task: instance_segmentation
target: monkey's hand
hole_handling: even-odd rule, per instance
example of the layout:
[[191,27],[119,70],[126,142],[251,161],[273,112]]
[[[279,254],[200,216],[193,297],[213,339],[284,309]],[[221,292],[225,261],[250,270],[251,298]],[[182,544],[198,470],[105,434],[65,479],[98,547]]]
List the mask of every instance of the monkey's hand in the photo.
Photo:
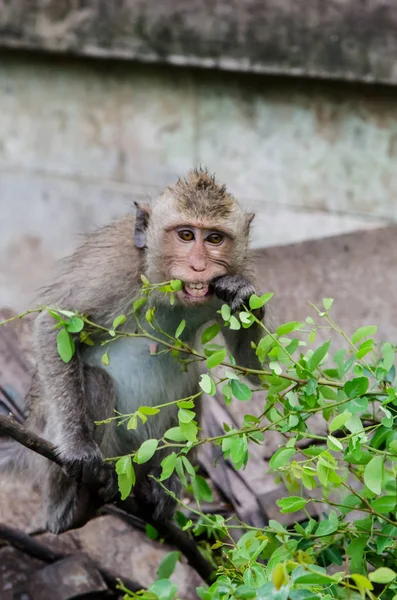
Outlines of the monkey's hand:
[[[161,468],[156,467],[150,470],[148,474],[138,481],[134,488],[134,494],[141,506],[143,513],[148,512],[154,520],[158,520],[167,521],[172,519],[176,506],[176,501],[173,496],[179,496],[180,490],[180,480],[174,472],[170,478],[162,482],[164,486],[164,488],[155,480],[160,477],[161,472]],[[170,491],[171,495],[166,492],[165,488]]]
[[104,462],[101,452],[96,444],[91,443],[85,445],[78,451],[73,452],[61,450],[60,455],[64,464],[64,468],[67,474],[73,479],[87,487],[90,492],[96,494],[106,503],[114,501],[117,497],[118,493],[117,476],[113,465]]
[[[220,299],[229,304],[233,312],[234,312],[242,308],[243,304],[248,304],[248,300],[251,295],[255,293],[255,289],[251,282],[248,279],[241,275],[227,275],[215,279],[212,283],[212,287],[214,292]],[[263,314],[258,314],[262,311],[256,311],[258,318],[262,318]]]

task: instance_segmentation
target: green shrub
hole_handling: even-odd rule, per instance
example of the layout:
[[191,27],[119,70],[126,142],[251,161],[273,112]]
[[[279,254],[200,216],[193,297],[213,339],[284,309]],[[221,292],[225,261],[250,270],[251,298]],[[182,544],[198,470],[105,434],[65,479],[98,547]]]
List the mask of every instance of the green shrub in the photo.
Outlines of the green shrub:
[[[350,336],[336,325],[330,316],[333,300],[327,298],[320,309],[312,306],[314,318],[308,317],[305,322],[284,323],[273,334],[263,326],[263,338],[254,349],[262,366],[259,376],[261,389],[267,390],[266,402],[260,417],[246,413],[241,427],[230,429],[226,424],[223,434],[206,440],[196,421],[195,404],[202,392],[210,395],[221,394],[226,404],[248,400],[256,393],[243,377],[247,370],[236,364],[222,344],[213,344],[220,327],[211,324],[202,334],[203,350],[197,353],[179,339],[186,324],[181,322],[175,333],[162,347],[184,362],[192,358],[205,362],[207,373],[202,375],[198,394],[177,401],[179,425],[167,431],[162,439],[146,440],[134,454],[116,460],[121,495],[126,498],[134,484],[134,464],[147,462],[159,449],[166,447],[172,451],[163,461],[160,481],[164,481],[176,470],[183,483],[194,495],[198,505],[211,499],[211,492],[205,480],[199,476],[188,457],[196,446],[206,443],[216,444],[237,469],[243,469],[249,459],[249,444],[262,444],[267,431],[280,432],[285,441],[270,459],[270,469],[287,487],[289,495],[276,501],[281,513],[305,512],[307,520],[286,528],[274,519],[263,529],[233,524],[220,515],[204,515],[198,507],[195,522],[178,513],[179,523],[193,535],[200,535],[199,544],[217,568],[216,578],[210,587],[197,590],[202,600],[261,599],[288,600],[378,598],[385,600],[397,599],[397,455],[395,346],[390,343],[375,343],[375,326],[362,327]],[[52,311],[59,321],[58,350],[66,362],[74,352],[72,333],[80,332],[81,340],[91,343],[85,316]],[[160,565],[158,577],[149,590],[138,594],[125,591],[125,598],[156,598],[170,600],[177,597],[177,588],[169,579],[180,555],[173,551]],[[229,307],[223,306],[221,312],[225,328],[251,327],[257,318],[252,313],[271,299],[272,293],[260,297],[252,296],[248,306],[237,315],[231,315]],[[154,308],[145,311],[146,299],[155,287],[144,280],[142,297],[134,303],[134,309],[149,325],[149,333],[138,333],[162,344]],[[117,415],[113,418],[133,430],[146,420],[159,418],[163,406],[142,406],[133,414]],[[342,348],[332,349],[330,340],[316,347],[316,334],[327,328],[340,338]],[[317,413],[324,418],[327,428],[323,435],[312,433],[310,418]],[[121,314],[108,332],[110,341],[120,335],[138,335],[117,331],[126,318]],[[327,507],[319,521],[311,517],[310,506],[318,501]],[[170,295],[171,303],[179,281],[161,285],[161,292]],[[241,536],[236,543],[230,527],[241,527]],[[103,363],[108,365],[109,357],[104,348]],[[219,366],[227,368],[219,375]]]

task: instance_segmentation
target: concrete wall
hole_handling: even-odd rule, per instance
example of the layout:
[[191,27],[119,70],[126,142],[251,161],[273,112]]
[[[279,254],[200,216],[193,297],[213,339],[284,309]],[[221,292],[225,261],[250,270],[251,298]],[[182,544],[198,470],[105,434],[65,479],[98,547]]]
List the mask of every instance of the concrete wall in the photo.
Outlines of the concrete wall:
[[205,164],[247,205],[258,213],[253,239],[255,247],[277,245],[367,228],[397,219],[397,91],[391,88],[372,88],[199,71],[126,63],[64,59],[38,55],[2,53],[0,63],[0,304],[22,309],[29,303],[35,289],[48,277],[53,261],[74,249],[78,235],[127,211],[135,200],[152,194],[194,165]]
[[81,2],[61,0],[0,0],[0,46],[73,53],[79,55],[120,58],[167,64],[192,65],[230,70],[345,80],[397,83],[396,57],[397,53],[397,8],[394,0],[160,0],[85,0]]

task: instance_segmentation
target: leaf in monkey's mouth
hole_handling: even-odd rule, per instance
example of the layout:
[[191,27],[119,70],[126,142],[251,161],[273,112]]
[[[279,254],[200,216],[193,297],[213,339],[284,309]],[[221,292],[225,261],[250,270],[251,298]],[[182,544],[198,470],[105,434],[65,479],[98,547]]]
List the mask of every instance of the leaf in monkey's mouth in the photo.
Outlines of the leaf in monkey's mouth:
[[208,295],[209,289],[209,284],[200,282],[198,283],[184,283],[184,290],[186,294],[193,298],[203,298]]

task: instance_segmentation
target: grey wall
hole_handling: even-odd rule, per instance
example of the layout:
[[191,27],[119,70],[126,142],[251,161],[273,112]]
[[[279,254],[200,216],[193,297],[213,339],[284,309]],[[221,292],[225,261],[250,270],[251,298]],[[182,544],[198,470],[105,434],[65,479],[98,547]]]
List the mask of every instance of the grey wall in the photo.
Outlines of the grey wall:
[[64,0],[0,0],[0,45],[23,48],[38,48],[55,52],[66,52],[82,55],[125,58],[153,62],[190,65],[245,71],[343,79],[348,80],[397,83],[396,57],[397,53],[397,8],[394,0],[163,0],[85,0],[81,2]]
[[244,203],[258,213],[252,241],[256,247],[278,245],[373,227],[397,219],[397,92],[392,88],[340,85],[235,74],[113,62],[65,59],[26,53],[0,54],[0,304],[23,310],[35,290],[49,275],[54,259],[72,251],[78,235],[127,211],[135,200],[153,194],[193,166],[205,163]]

